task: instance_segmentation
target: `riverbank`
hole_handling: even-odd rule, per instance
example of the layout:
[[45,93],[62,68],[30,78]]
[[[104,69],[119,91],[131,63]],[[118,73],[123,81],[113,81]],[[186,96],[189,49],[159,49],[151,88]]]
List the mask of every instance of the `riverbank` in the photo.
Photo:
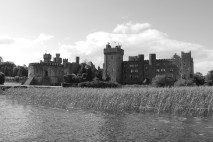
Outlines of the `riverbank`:
[[125,88],[107,89],[73,88],[65,88],[59,87],[57,88],[12,88],[7,90],[3,92],[3,95],[7,95],[13,99],[29,104],[39,105],[58,108],[67,109],[77,108],[88,109],[112,113],[133,112],[145,112],[164,113],[168,113],[176,115],[208,116],[211,116],[213,111],[213,87],[194,87],[172,88]]

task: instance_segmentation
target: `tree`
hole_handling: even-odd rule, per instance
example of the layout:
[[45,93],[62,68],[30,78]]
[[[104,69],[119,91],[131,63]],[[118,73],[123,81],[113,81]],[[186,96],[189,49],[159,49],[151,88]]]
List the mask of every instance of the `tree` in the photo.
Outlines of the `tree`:
[[150,80],[147,78],[145,78],[143,82],[143,84],[147,85],[150,84]]
[[3,62],[3,59],[0,55],[0,62]]
[[101,70],[97,70],[96,72],[95,70],[95,78],[99,80],[102,80],[102,71]]
[[205,77],[205,79],[206,85],[211,86],[213,85],[213,70],[209,71]]
[[156,87],[161,87],[172,86],[174,83],[174,79],[170,77],[168,77],[165,75],[158,75],[154,77],[152,81],[152,85]]
[[203,85],[205,82],[205,78],[202,73],[198,72],[196,72],[193,77],[194,81],[197,86]]
[[177,80],[174,84],[174,86],[180,86],[178,87],[183,86],[194,86],[194,82],[193,79],[187,79],[189,80],[184,79],[181,79]]
[[1,72],[2,72],[6,75],[4,76],[12,76],[13,72],[13,67],[15,67],[15,64],[12,62],[2,62],[4,63],[0,64]]
[[28,76],[28,68],[25,66],[15,66],[17,67],[13,67],[13,76],[20,76],[20,77],[24,76]]
[[3,72],[0,72],[0,84],[4,84],[5,80],[5,76]]

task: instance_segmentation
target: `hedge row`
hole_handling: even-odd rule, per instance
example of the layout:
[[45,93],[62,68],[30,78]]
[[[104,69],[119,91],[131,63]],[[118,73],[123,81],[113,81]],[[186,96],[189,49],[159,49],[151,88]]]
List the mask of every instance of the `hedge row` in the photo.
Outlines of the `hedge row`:
[[78,87],[82,87],[95,88],[116,88],[120,86],[118,83],[109,82],[99,81],[92,81],[90,82],[82,82],[78,84]]

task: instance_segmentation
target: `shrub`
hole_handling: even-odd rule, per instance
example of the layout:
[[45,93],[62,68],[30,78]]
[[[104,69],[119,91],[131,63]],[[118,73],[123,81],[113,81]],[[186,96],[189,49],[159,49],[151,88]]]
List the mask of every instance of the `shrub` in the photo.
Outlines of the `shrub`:
[[27,80],[28,79],[25,75],[24,77],[21,77],[21,85],[25,85],[24,84]]
[[156,87],[162,87],[173,86],[174,82],[174,79],[166,76],[167,75],[158,75],[154,77],[152,81],[152,85]]
[[145,78],[143,82],[144,85],[146,85],[150,84],[150,80],[147,78]]
[[197,86],[204,85],[205,81],[205,77],[201,74],[203,73],[198,72],[194,74],[193,77],[194,81]]
[[0,72],[0,84],[4,84],[5,80],[5,76],[4,73]]
[[70,74],[66,75],[64,75],[64,82],[67,83],[71,83],[72,79],[72,75]]
[[19,82],[20,78],[19,76],[15,76],[14,79],[16,82]]
[[174,86],[180,86],[178,87],[183,86],[194,86],[195,84],[192,79],[184,80],[186,79],[179,79],[179,80],[175,82]]
[[78,84],[78,87],[82,87],[95,88],[115,88],[120,86],[118,85],[120,84],[111,82],[97,81],[93,81],[89,82],[82,82]]
[[212,86],[213,84],[213,70],[209,71],[205,77],[205,85],[208,86]]

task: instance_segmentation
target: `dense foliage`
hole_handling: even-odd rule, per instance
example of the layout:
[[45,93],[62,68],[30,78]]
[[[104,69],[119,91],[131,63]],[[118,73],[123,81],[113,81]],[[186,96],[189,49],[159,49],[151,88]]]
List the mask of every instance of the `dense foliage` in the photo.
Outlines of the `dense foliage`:
[[16,65],[12,62],[1,62],[0,65],[0,71],[4,73],[6,77],[7,76],[13,76],[13,69],[15,66]]
[[213,70],[209,71],[205,77],[205,81],[206,83],[205,84],[209,86],[212,86],[213,84]]
[[173,86],[174,82],[175,82],[173,78],[168,77],[165,75],[158,75],[154,77],[152,81],[152,85],[156,87],[164,87]]
[[176,81],[174,85],[175,86],[179,87],[183,86],[181,87],[186,86],[195,86],[195,84],[193,80],[194,79],[187,79],[189,80],[184,79],[180,79]]
[[78,84],[78,87],[82,87],[95,88],[114,88],[119,87],[119,84],[112,82],[97,81],[92,81],[90,82],[82,82]]
[[17,66],[12,62],[0,62],[0,71],[4,73],[6,75],[4,76],[9,76],[13,77],[18,76],[22,77],[24,76],[28,76],[28,67],[25,65],[21,66]]
[[0,86],[2,83],[3,85],[5,81],[5,77],[4,73],[0,72]]
[[77,74],[70,74],[64,75],[64,83],[79,83],[88,81],[92,81],[96,80],[94,81],[102,80],[102,74],[101,70],[97,70],[93,64],[92,62],[83,62],[85,63],[81,63],[79,70],[78,69]]
[[205,81],[205,77],[201,74],[203,73],[198,72],[196,73],[195,73],[193,77],[194,81],[197,86],[204,85]]

